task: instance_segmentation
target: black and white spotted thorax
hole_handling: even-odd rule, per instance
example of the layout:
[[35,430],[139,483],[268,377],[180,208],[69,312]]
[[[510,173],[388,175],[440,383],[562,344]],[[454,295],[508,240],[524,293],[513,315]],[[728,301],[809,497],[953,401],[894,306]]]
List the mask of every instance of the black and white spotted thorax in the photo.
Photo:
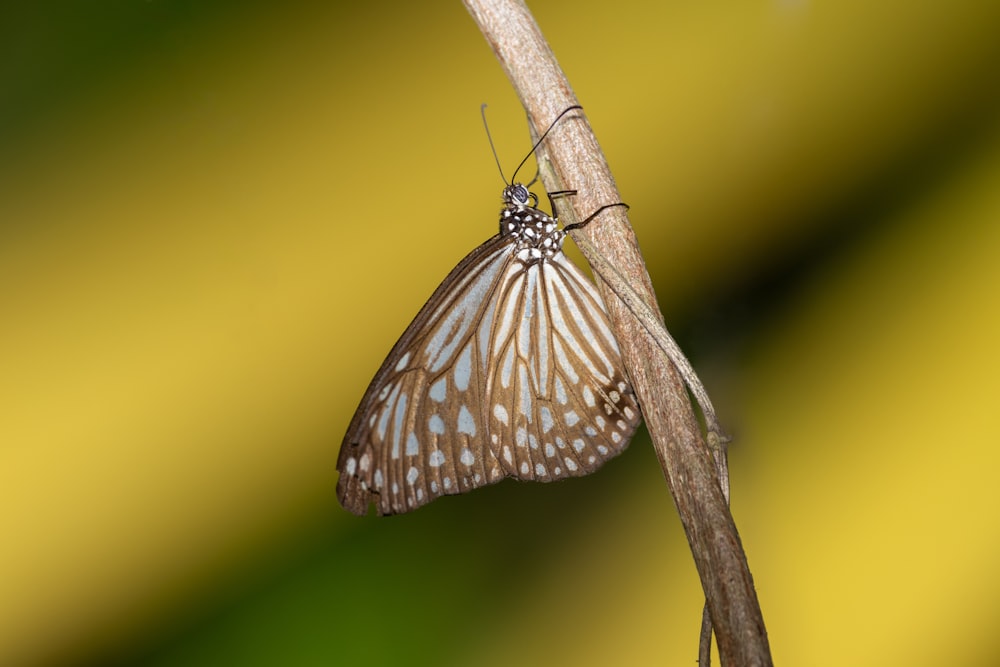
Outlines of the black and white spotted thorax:
[[505,237],[512,237],[516,247],[516,259],[523,264],[530,265],[552,258],[561,253],[566,233],[558,228],[557,220],[534,206],[538,199],[524,185],[515,183],[506,187],[503,192],[504,205],[500,218],[500,234]]

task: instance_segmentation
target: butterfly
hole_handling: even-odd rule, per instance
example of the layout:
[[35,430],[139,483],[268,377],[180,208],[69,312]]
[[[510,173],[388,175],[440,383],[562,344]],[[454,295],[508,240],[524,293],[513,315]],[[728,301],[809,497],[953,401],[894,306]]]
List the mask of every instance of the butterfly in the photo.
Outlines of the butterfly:
[[390,352],[367,389],[345,435],[338,458],[338,500],[348,511],[363,516],[373,502],[379,515],[409,512],[442,495],[458,494],[511,477],[523,480],[550,481],[588,474],[625,449],[640,422],[641,414],[601,297],[586,275],[561,250],[567,232],[558,228],[558,220],[537,208],[538,197],[513,179],[504,189],[499,232],[462,259],[430,297]]

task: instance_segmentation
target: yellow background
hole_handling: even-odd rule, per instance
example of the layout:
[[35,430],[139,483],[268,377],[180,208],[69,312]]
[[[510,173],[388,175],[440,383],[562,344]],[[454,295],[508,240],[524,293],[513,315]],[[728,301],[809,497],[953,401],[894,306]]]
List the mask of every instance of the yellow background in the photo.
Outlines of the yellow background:
[[[551,485],[505,483],[391,519],[351,518],[334,501],[336,449],[357,402],[387,350],[437,283],[466,252],[495,232],[501,185],[477,113],[485,101],[500,158],[509,171],[529,148],[523,114],[480,34],[459,3],[198,3],[158,1],[25,6],[4,19],[0,107],[0,664],[285,665],[693,664],[702,595],[683,535],[644,430],[626,454],[590,478]],[[994,111],[1000,5],[973,0],[939,3],[855,0],[706,3],[536,2],[531,5],[590,117],[627,202],[664,310],[732,432],[733,507],[757,586],[775,659],[785,665],[988,664],[998,660],[1000,522],[998,374],[1000,370],[1000,134]]]

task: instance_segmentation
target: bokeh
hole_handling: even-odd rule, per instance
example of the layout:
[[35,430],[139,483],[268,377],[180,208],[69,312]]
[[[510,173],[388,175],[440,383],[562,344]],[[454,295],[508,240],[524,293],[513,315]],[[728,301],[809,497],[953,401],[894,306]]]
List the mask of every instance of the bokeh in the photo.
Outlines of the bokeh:
[[[524,115],[487,45],[460,3],[97,2],[23,3],[0,20],[0,613],[0,665],[649,665],[695,663],[702,594],[683,533],[644,429],[625,453],[592,477],[547,485],[506,482],[390,519],[354,518],[335,503],[336,457],[341,437],[368,381],[425,298],[463,255],[495,232],[502,186],[478,116],[484,101],[502,164],[510,171],[530,148]],[[1000,145],[995,81],[1000,61],[1000,5],[973,0],[944,3],[844,0],[696,3],[530,2],[591,120],[626,202],[669,326],[698,369],[730,431],[734,515],[754,574],[775,659],[788,665],[991,664],[1000,659],[994,628],[1000,609],[999,409]]]

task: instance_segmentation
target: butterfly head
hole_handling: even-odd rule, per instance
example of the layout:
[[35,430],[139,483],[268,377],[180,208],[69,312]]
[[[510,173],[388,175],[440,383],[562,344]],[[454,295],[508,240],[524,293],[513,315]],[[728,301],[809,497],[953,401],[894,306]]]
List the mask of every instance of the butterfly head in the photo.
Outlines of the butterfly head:
[[505,207],[518,207],[522,208],[527,207],[533,208],[537,206],[538,199],[536,195],[529,191],[527,187],[519,183],[514,183],[504,188],[503,197]]

